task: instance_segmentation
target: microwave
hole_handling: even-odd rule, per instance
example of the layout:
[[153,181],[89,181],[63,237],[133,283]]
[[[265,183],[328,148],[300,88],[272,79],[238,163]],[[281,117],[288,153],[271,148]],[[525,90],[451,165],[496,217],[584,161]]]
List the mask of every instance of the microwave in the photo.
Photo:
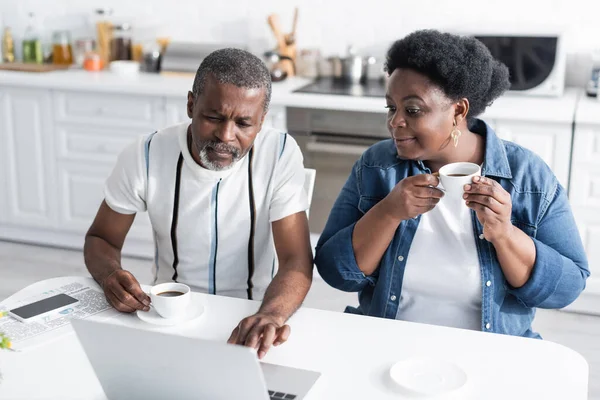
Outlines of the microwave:
[[564,48],[563,37],[561,33],[528,34],[510,34],[484,33],[486,34],[471,34],[486,46],[494,57],[506,65],[509,69],[511,86],[509,92],[512,94],[538,96],[560,96],[564,93],[566,69],[566,52]]

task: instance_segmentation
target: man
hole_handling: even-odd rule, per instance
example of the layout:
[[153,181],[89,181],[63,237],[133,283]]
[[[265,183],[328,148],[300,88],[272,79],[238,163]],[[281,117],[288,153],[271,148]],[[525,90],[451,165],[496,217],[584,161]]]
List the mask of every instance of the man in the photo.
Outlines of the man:
[[284,342],[291,333],[286,321],[300,305],[309,289],[312,278],[312,256],[306,212],[308,203],[304,187],[304,170],[301,152],[292,137],[271,129],[261,130],[271,96],[270,73],[260,59],[241,49],[224,49],[213,52],[201,64],[196,75],[192,92],[188,93],[187,112],[192,121],[171,127],[141,138],[124,150],[105,186],[105,198],[86,236],[84,252],[87,268],[103,289],[107,298],[116,309],[123,312],[148,311],[150,300],[132,274],[122,268],[120,254],[123,243],[137,212],[148,211],[153,228],[156,248],[154,267],[154,282],[175,281],[188,284],[194,290],[215,294],[264,300],[256,315],[245,318],[233,331],[228,342],[257,348],[259,357],[263,357],[270,347]]

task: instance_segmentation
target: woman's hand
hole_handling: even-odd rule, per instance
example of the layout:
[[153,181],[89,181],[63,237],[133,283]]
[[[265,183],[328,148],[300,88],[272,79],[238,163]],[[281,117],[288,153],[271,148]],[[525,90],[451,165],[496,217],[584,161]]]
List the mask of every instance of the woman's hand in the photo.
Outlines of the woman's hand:
[[440,182],[437,176],[429,174],[421,174],[402,179],[394,188],[386,198],[388,212],[401,220],[407,220],[416,217],[429,211],[435,207],[444,195],[442,191],[436,188]]
[[497,182],[491,179],[484,177],[477,176],[473,178],[473,183],[465,185],[463,199],[466,199],[466,205],[475,211],[478,219],[483,226],[483,232],[485,239],[493,243],[499,241],[509,238],[513,233],[514,227],[511,221],[512,204],[510,194]]

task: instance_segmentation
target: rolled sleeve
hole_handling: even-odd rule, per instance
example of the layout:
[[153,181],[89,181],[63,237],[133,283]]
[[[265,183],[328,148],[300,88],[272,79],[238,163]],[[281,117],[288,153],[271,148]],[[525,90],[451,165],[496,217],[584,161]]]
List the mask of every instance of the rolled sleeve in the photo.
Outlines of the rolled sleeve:
[[328,284],[337,289],[350,292],[360,291],[369,284],[375,285],[375,278],[366,275],[361,271],[357,264],[352,243],[353,231],[357,221],[363,216],[362,212],[358,209],[358,205],[360,197],[357,185],[357,176],[361,159],[354,166],[351,174],[336,201],[331,212],[324,230],[320,237],[316,248],[315,263],[319,273]]
[[317,255],[315,263],[320,275],[328,284],[337,289],[349,292],[356,292],[360,291],[369,284],[375,284],[374,278],[367,276],[360,270],[356,261],[352,244],[352,237],[354,228],[357,223],[353,223],[352,225],[342,229],[320,246],[317,246]]
[[573,302],[585,288],[585,282],[590,273],[583,245],[566,196],[562,187],[558,184],[556,193],[539,225],[536,237],[532,238],[536,249],[536,260],[531,275],[525,285],[519,288],[511,288],[510,292],[527,307],[552,308],[563,308]]
[[305,189],[305,173],[302,154],[297,144],[293,138],[289,135],[286,139],[282,154],[277,164],[274,179],[274,191],[270,206],[269,215],[270,223],[279,220],[296,213],[308,210],[308,198]]
[[145,158],[144,151],[144,137],[140,138],[125,148],[119,156],[116,164],[111,174],[106,181],[104,189],[105,200],[108,206],[113,210],[121,214],[134,214],[138,212],[146,211],[146,202],[145,198],[146,188]]

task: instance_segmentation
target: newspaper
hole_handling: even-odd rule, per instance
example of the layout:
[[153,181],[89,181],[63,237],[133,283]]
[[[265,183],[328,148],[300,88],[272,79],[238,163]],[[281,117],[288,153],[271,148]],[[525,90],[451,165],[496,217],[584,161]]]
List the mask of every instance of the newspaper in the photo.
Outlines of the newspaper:
[[[30,343],[32,338],[55,331],[69,324],[71,318],[83,319],[96,314],[112,309],[112,307],[107,301],[103,292],[81,283],[73,282],[45,292],[39,295],[33,296],[12,304],[0,306],[0,311],[5,311],[49,297],[63,293],[79,300],[70,307],[60,311],[36,318],[29,322],[25,323],[11,317],[7,316],[0,318],[0,331],[8,336],[16,349],[23,348],[26,343]],[[52,335],[47,339],[58,336]]]

